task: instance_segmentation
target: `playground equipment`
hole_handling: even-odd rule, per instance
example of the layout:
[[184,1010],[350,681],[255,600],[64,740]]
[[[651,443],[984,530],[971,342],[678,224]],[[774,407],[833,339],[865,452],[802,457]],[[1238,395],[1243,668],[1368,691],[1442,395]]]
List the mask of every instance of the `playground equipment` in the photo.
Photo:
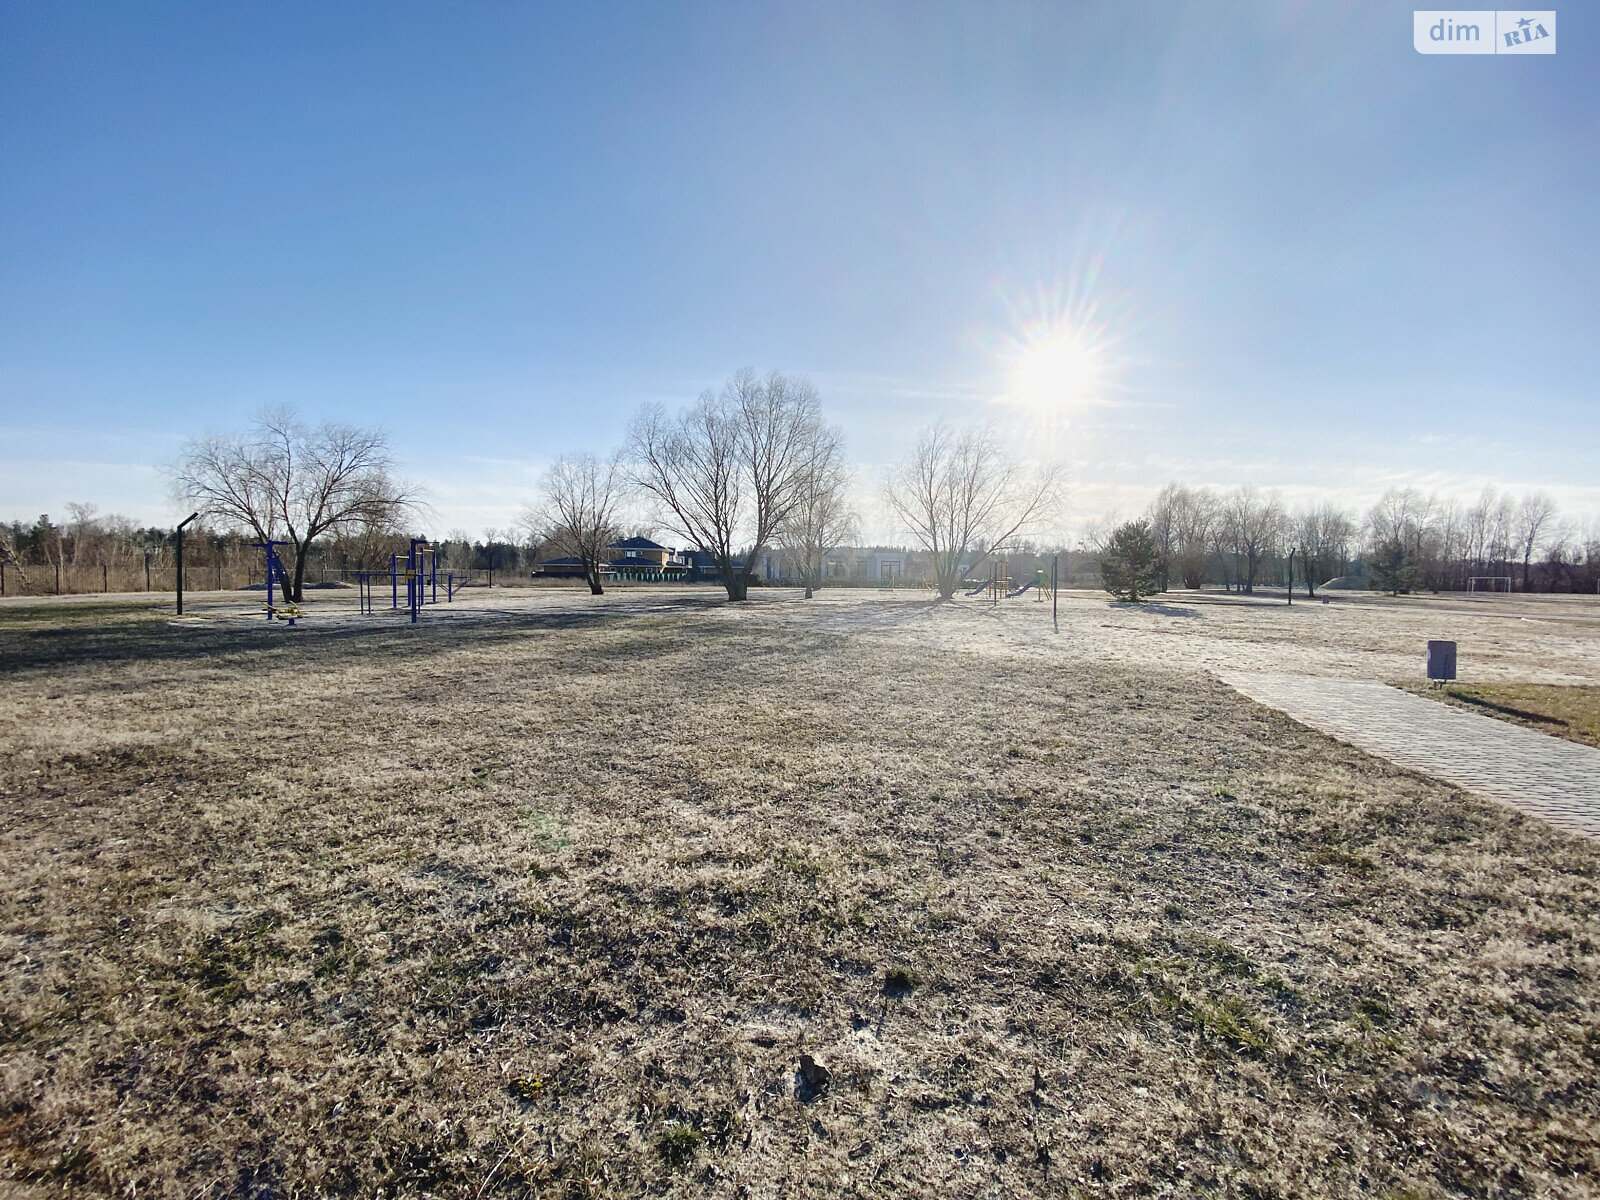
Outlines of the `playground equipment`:
[[1042,603],[1047,596],[1050,600],[1053,631],[1059,634],[1059,600],[1060,554],[1055,554],[1048,573],[1041,567],[1037,568],[1032,579],[1016,587],[1011,586],[1014,581],[1008,575],[1009,562],[1005,559],[998,559],[992,564],[990,578],[965,593],[969,597],[987,591],[996,606],[1001,598],[1016,598],[1032,590],[1036,602]]
[[1048,576],[1044,569],[1040,568],[1035,571],[1034,578],[1011,590],[1006,593],[1006,598],[1016,598],[1031,590],[1035,592],[1034,598],[1036,602],[1042,602],[1047,592],[1052,591],[1047,583]]
[[990,577],[965,593],[969,597],[987,593],[992,603],[997,603],[1000,598],[1010,599],[1019,597],[1032,590],[1036,601],[1042,602],[1048,597],[1054,600],[1055,588],[1054,580],[1059,561],[1053,567],[1050,573],[1041,568],[1036,570],[1032,579],[1019,583],[1009,575],[1009,560],[1001,559],[992,564]]
[[[405,608],[409,611],[411,623],[415,623],[422,608],[439,600],[437,550],[426,538],[412,538],[406,555],[392,554],[389,572],[359,571],[355,573],[360,612],[369,615],[374,612],[375,582],[386,574],[391,584],[391,608],[397,611],[401,609],[401,581],[405,584]],[[454,574],[446,572],[446,603],[453,603]]]
[[[268,620],[281,619],[286,621],[289,626],[294,626],[301,613],[299,605],[292,601],[287,573],[277,552],[277,547],[289,545],[281,541],[268,540],[251,544],[263,549],[266,561],[266,616]],[[274,590],[276,586],[283,602],[280,606],[274,602]]]
[[1511,576],[1473,576],[1467,578],[1467,589],[1469,593],[1480,591],[1499,591],[1511,593],[1513,580]]
[[1010,593],[1012,581],[1008,574],[1008,561],[1003,559],[992,562],[990,578],[965,594],[971,597],[986,592],[992,603],[997,603],[999,598]]

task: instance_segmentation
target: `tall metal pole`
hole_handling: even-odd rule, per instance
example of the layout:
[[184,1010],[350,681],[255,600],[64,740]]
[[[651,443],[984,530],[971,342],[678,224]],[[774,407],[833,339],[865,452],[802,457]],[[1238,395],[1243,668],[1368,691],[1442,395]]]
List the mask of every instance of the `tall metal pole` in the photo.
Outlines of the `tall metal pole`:
[[1051,584],[1052,590],[1052,618],[1054,631],[1059,634],[1058,606],[1059,552],[1054,557],[1052,568]]
[[178,525],[176,531],[176,579],[175,583],[176,599],[176,613],[181,616],[183,612],[183,531],[186,526],[196,520],[199,515],[196,511]]
[[1288,604],[1292,605],[1293,595],[1294,569],[1294,559],[1295,551],[1291,549],[1288,558]]

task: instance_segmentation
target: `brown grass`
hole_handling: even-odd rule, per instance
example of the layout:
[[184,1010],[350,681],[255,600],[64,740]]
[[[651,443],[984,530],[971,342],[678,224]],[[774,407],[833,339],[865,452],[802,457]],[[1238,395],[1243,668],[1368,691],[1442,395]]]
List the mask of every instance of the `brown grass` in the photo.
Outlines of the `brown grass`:
[[1527,684],[1482,684],[1466,685],[1453,683],[1440,687],[1414,684],[1402,685],[1413,691],[1445,702],[1591,746],[1600,747],[1600,687],[1586,686]]
[[569,624],[226,630],[129,621],[73,631],[0,631],[0,712],[12,749],[0,770],[0,1160],[8,1177],[54,1195],[270,1196],[1592,1195],[1599,1169],[1600,961],[1595,846],[1325,740],[1201,677],[1143,667],[1010,663],[769,621],[757,609],[732,624],[691,614]]

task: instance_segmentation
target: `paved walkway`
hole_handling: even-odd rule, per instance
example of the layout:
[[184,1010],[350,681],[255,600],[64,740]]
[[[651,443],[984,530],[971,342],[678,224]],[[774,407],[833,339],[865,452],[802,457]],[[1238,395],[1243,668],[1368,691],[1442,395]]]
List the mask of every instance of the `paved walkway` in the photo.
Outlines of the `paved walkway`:
[[1282,674],[1219,672],[1223,681],[1257,702],[1279,710],[1306,725],[1396,763],[1512,805],[1573,832],[1600,838],[1600,750],[1468,711],[1375,682]]

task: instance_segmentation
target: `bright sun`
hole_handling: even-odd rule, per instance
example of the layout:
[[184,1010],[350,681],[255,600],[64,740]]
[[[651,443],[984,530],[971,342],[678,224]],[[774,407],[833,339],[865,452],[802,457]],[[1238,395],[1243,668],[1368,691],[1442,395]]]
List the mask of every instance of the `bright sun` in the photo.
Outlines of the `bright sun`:
[[1015,391],[1018,399],[1027,407],[1046,410],[1083,402],[1091,397],[1099,380],[1101,365],[1095,350],[1076,335],[1063,334],[1027,347],[1019,355],[1015,376]]

